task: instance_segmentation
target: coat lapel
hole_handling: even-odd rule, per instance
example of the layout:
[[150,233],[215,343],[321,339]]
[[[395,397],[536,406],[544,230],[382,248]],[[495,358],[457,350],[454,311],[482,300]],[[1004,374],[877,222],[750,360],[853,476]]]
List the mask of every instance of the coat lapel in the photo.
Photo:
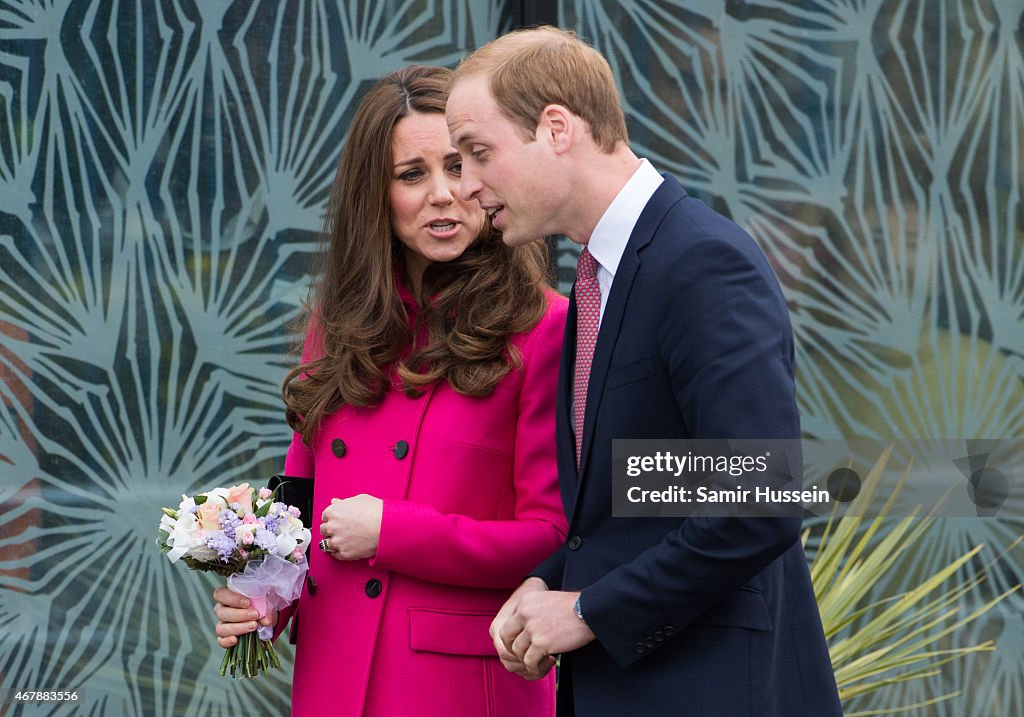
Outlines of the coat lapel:
[[[650,242],[669,209],[679,201],[686,197],[686,193],[673,177],[665,174],[665,179],[649,200],[631,234],[616,271],[598,335],[589,379],[584,426],[584,436],[574,506],[579,497],[581,485],[586,474],[596,418],[598,414],[611,361],[623,321],[629,297],[634,287],[635,279],[641,263],[640,256],[642,249]],[[572,316],[572,342],[567,344],[575,353],[575,302],[571,302],[570,309]],[[567,382],[563,380],[562,385],[571,391],[571,373]]]
[[576,342],[576,322],[577,312],[575,300],[575,288],[571,292],[565,327],[563,346],[560,359],[558,388],[556,399],[556,440],[559,483],[563,505],[570,519],[569,510],[575,500],[577,481],[572,414],[571,416],[573,376]]

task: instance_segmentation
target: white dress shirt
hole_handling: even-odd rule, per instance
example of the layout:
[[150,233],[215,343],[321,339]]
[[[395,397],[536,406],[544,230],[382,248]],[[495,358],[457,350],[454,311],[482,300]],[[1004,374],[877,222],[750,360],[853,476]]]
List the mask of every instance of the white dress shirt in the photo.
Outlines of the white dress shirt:
[[642,159],[641,164],[608,207],[596,226],[587,245],[598,264],[597,277],[601,293],[600,317],[603,318],[614,277],[623,252],[640,215],[654,193],[663,181],[663,177],[646,159]]

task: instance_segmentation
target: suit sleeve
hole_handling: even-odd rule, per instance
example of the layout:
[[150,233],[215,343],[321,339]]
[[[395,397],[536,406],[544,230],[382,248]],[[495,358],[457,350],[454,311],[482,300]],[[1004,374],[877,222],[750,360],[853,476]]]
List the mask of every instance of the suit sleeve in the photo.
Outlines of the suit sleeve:
[[560,590],[562,586],[562,579],[564,574],[565,564],[568,549],[563,541],[556,551],[552,554],[539,565],[535,567],[529,575],[529,577],[537,577],[543,580],[550,590]]
[[555,449],[555,395],[558,362],[565,320],[565,300],[552,301],[545,316],[524,341],[522,355],[523,376],[515,425],[513,478],[516,499],[513,520],[479,520],[456,514],[443,514],[431,506],[408,501],[385,500],[378,550],[372,565],[438,583],[473,587],[512,588],[563,541],[567,528],[558,488]]
[[[658,352],[665,364],[675,399],[690,436],[704,438],[799,438],[799,420],[795,400],[792,333],[783,300],[767,263],[730,243],[712,240],[695,242],[682,261],[671,263],[675,272],[664,279],[668,287],[665,320],[658,330]],[[703,613],[720,603],[786,551],[799,539],[800,518],[723,518],[691,517],[628,563],[622,564],[582,591],[581,604],[586,621],[618,665],[625,667],[656,650],[637,650],[637,642],[659,631],[663,635],[677,634]]]

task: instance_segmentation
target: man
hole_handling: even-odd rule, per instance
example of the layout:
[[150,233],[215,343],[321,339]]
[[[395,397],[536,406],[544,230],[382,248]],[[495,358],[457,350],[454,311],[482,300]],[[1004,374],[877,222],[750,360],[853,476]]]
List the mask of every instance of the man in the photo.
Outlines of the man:
[[446,112],[452,143],[462,154],[461,194],[478,200],[510,246],[558,233],[583,246],[561,363],[557,421],[560,488],[570,524],[569,540],[519,587],[494,620],[490,632],[505,667],[530,679],[546,674],[562,654],[559,713],[591,716],[656,715],[842,715],[800,538],[799,518],[612,518],[611,441],[617,438],[799,438],[799,421],[794,395],[792,334],[780,289],[761,251],[739,227],[687,195],[672,176],[662,176],[629,149],[623,112],[610,68],[600,53],[565,31],[544,27],[504,35],[466,58],[455,73]]

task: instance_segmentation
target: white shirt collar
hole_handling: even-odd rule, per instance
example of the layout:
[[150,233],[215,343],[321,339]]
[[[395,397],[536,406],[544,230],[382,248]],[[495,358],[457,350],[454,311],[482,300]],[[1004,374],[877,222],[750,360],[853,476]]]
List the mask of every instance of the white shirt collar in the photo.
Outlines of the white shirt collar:
[[646,159],[642,159],[640,165],[610,204],[594,229],[587,246],[599,265],[597,278],[601,289],[601,312],[602,318],[614,276],[628,240],[643,210],[664,179]]
[[597,224],[590,238],[588,245],[590,252],[604,269],[614,276],[628,240],[643,210],[654,193],[663,181],[663,178],[646,159],[642,159],[640,165],[611,203]]

